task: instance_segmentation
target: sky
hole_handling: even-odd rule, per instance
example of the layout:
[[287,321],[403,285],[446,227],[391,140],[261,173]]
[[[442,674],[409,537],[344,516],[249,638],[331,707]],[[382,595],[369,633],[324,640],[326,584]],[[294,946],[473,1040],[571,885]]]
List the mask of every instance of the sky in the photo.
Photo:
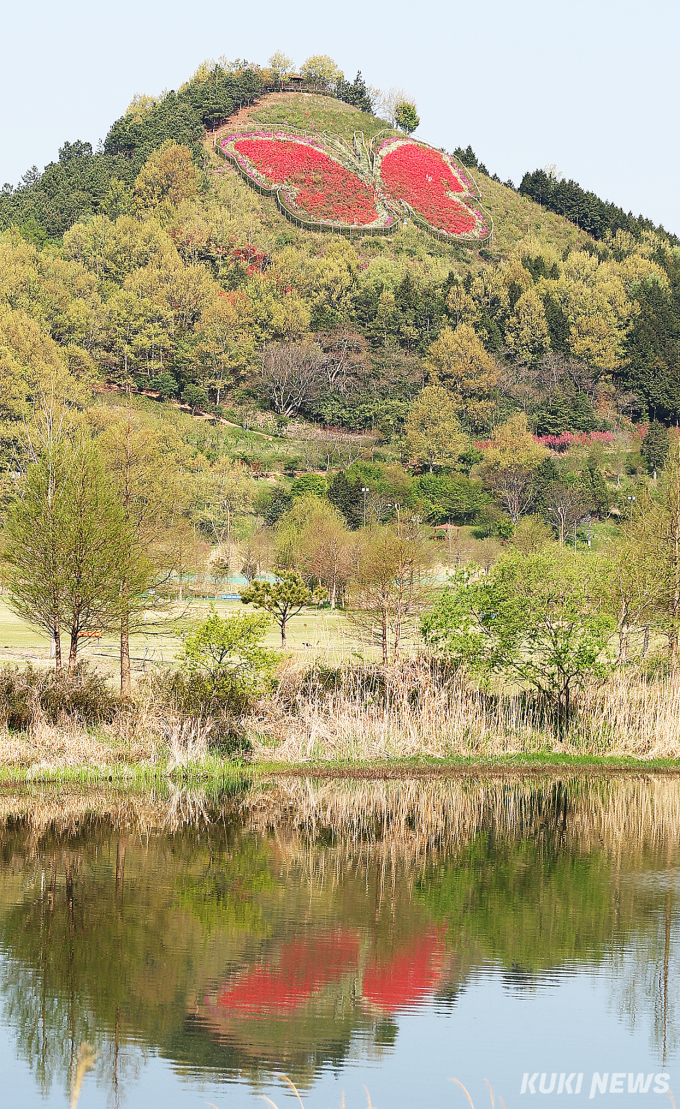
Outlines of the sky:
[[334,4],[310,0],[215,2],[201,0],[30,0],[8,3],[2,14],[2,64],[0,68],[0,181],[16,185],[27,168],[55,160],[63,140],[88,140],[95,146],[138,91],[153,94],[180,86],[206,57],[244,58],[264,64],[276,49],[284,50],[299,65],[310,53],[329,53],[351,79],[359,68],[368,83],[381,88],[401,86],[416,99],[421,120],[418,137],[449,150],[470,144],[491,172],[518,184],[524,172],[550,164],[595,193],[680,234],[680,145],[677,140],[680,67],[674,57],[680,37],[680,3],[669,0],[489,0],[483,5],[464,0],[343,0]]

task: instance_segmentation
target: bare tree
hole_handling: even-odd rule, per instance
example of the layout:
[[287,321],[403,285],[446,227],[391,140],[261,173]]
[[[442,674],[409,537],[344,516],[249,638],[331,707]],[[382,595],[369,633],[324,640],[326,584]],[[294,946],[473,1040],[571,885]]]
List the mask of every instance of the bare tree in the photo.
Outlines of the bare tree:
[[569,484],[561,482],[553,482],[548,488],[545,495],[546,510],[555,522],[558,532],[560,547],[564,544],[566,534],[584,519],[588,511],[587,498],[582,488],[577,483]]
[[326,385],[329,391],[346,395],[354,391],[358,382],[366,373],[365,338],[348,328],[340,328],[334,331],[323,333],[318,337],[323,351],[322,370]]
[[405,518],[399,516],[395,524],[366,529],[358,545],[351,617],[353,623],[375,635],[380,644],[383,664],[388,664],[390,639],[393,645],[393,660],[397,661],[403,636],[422,611],[427,600],[430,581],[428,571],[431,553],[424,539],[419,520],[415,517]]
[[260,379],[262,385],[277,413],[287,417],[293,416],[304,403],[314,398],[318,393],[320,375],[323,363],[323,353],[319,345],[314,342],[288,343],[269,344],[263,352]]
[[524,464],[520,458],[516,463],[489,470],[485,475],[485,482],[494,494],[503,508],[507,511],[512,521],[516,525],[520,517],[526,513],[532,506],[536,494],[535,475],[535,466]]

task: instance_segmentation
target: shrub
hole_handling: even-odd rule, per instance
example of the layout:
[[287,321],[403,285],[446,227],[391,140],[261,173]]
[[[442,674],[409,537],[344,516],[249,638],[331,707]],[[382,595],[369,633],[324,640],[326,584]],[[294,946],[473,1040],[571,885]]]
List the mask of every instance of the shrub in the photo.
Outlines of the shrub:
[[53,671],[4,667],[0,672],[0,722],[13,730],[26,731],[42,717],[54,724],[67,717],[86,725],[111,722],[118,708],[118,698],[108,685],[103,675],[81,663],[72,676],[64,673],[57,675]]

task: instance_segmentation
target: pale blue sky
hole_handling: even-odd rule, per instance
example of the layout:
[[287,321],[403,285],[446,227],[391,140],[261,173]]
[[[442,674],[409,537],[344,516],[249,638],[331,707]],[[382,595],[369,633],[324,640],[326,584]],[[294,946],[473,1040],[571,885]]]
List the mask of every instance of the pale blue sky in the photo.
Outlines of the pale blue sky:
[[300,62],[311,53],[330,53],[351,78],[359,67],[369,83],[382,87],[403,86],[416,97],[421,117],[420,137],[449,149],[470,143],[491,171],[518,183],[523,171],[551,163],[598,194],[680,233],[679,153],[678,136],[680,5],[674,0],[490,0],[483,6],[472,2],[345,0],[334,4],[297,0],[246,0],[216,4],[201,0],[117,0],[116,4],[78,0],[4,0],[0,76],[0,181],[16,183],[29,165],[45,166],[65,139],[99,140],[137,92],[154,93],[179,86],[205,57],[243,57],[263,63],[277,47]]

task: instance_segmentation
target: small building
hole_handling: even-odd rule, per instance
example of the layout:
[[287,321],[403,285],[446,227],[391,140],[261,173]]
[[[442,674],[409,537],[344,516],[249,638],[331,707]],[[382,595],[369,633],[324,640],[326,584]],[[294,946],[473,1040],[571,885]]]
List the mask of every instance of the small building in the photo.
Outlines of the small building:
[[291,74],[286,77],[286,83],[290,85],[294,88],[301,89],[304,83],[304,80],[302,76],[298,74]]
[[435,538],[440,539],[445,539],[451,536],[451,533],[456,533],[456,538],[459,531],[459,526],[449,523],[434,526],[433,530]]

